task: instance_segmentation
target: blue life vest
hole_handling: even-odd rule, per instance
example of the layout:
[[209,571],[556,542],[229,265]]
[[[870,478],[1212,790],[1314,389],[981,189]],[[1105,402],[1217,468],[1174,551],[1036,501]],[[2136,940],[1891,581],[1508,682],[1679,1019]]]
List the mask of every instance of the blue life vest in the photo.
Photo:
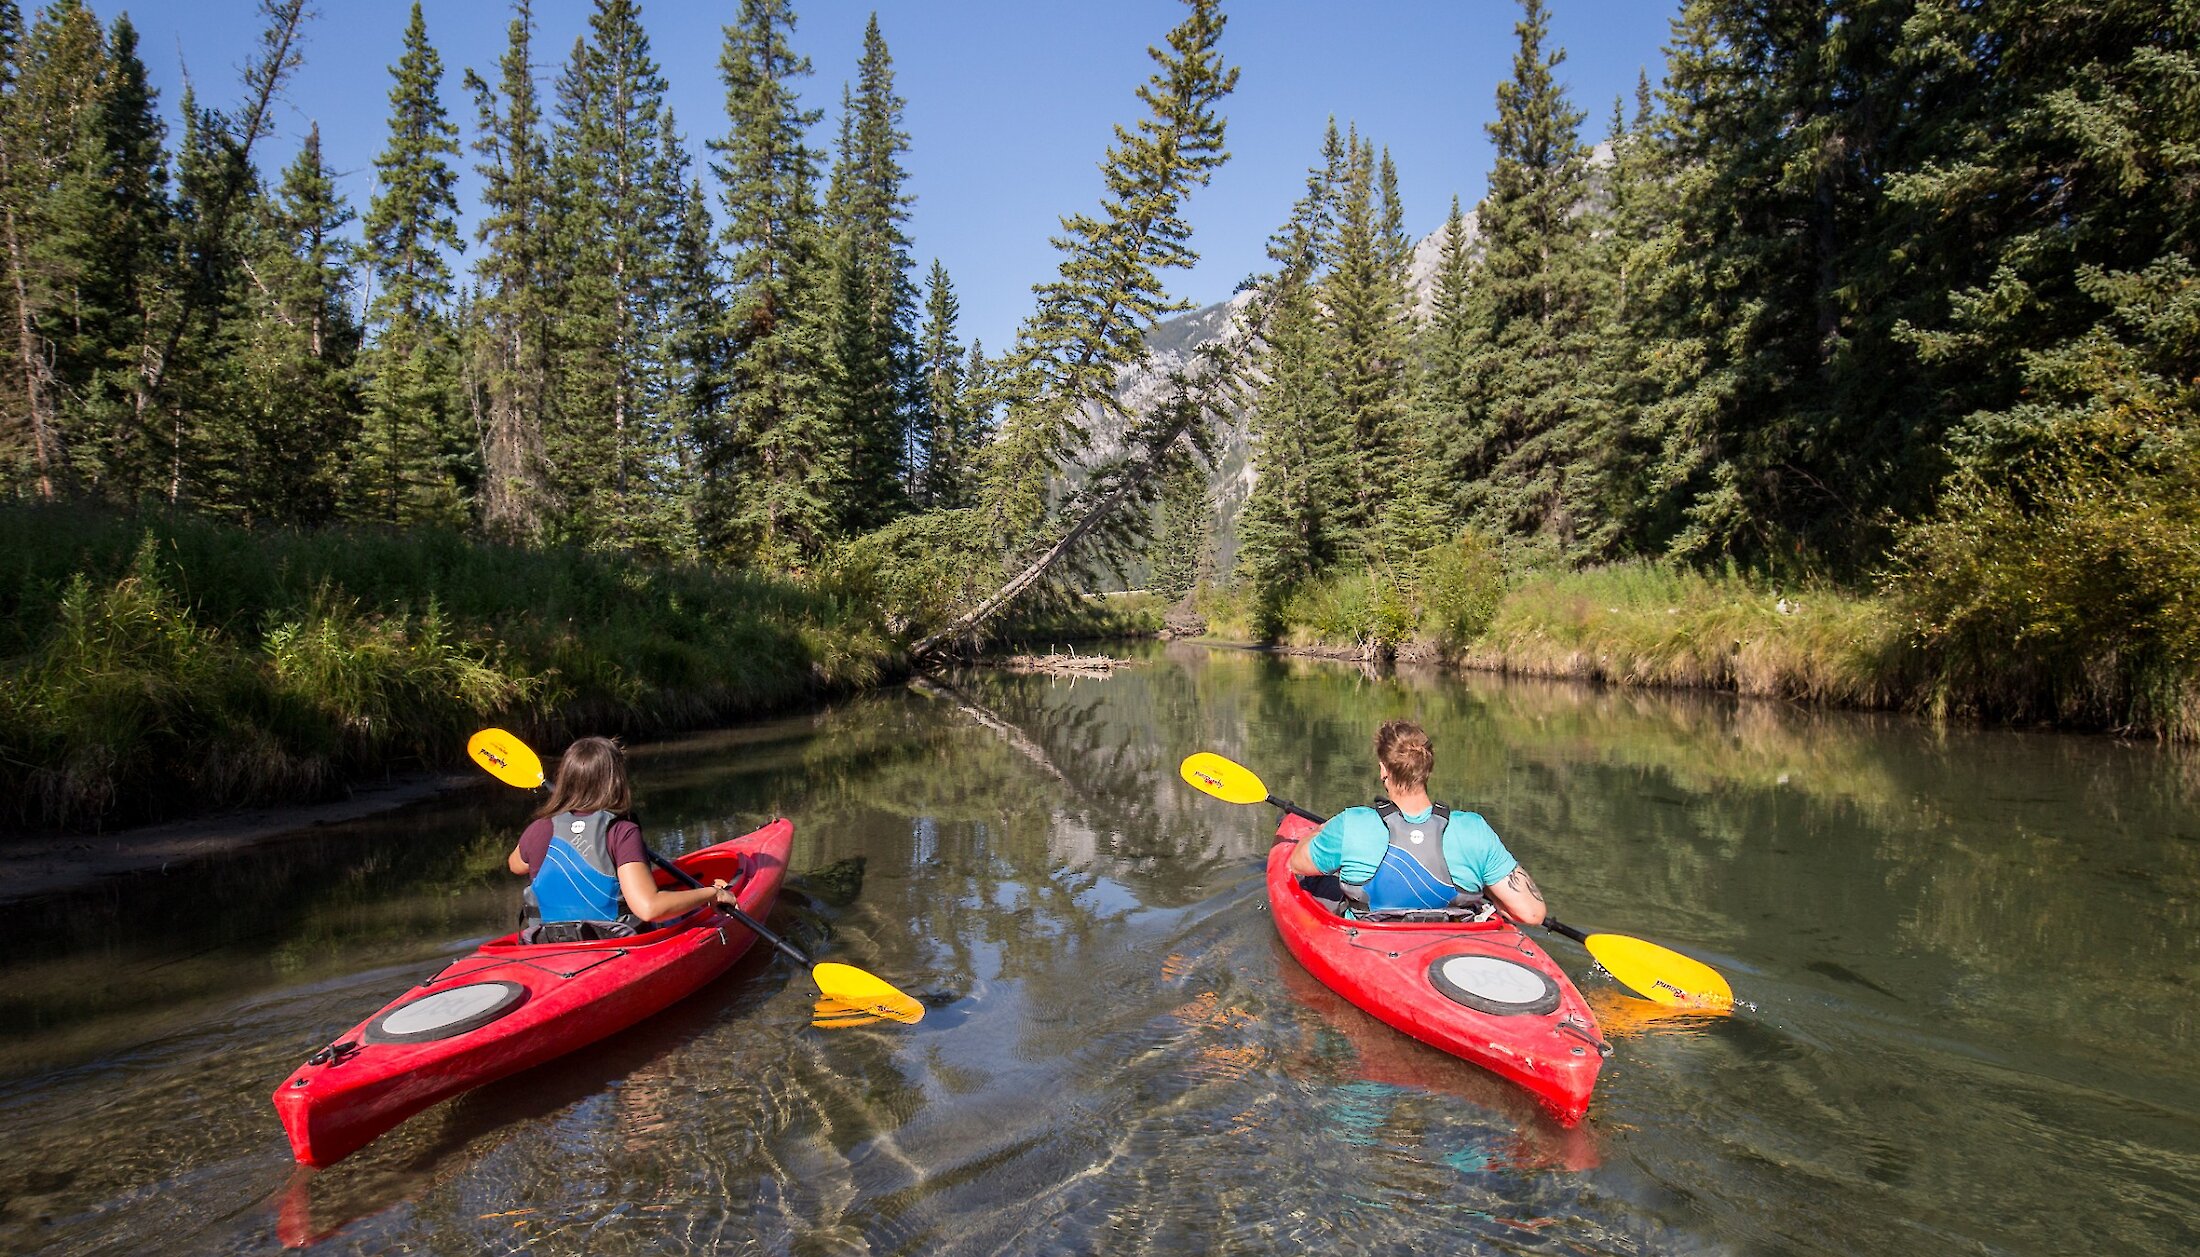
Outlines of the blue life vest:
[[545,923],[568,921],[612,921],[619,918],[623,908],[617,872],[608,847],[608,831],[617,816],[601,810],[585,814],[559,813],[551,819],[551,838],[540,868],[536,869],[526,892],[526,910],[522,917]]
[[1347,900],[1360,912],[1389,912],[1479,906],[1480,897],[1461,891],[1453,880],[1444,854],[1443,839],[1452,812],[1446,805],[1434,804],[1426,821],[1408,822],[1395,804],[1386,797],[1371,804],[1388,829],[1389,845],[1374,874],[1363,884],[1340,883]]

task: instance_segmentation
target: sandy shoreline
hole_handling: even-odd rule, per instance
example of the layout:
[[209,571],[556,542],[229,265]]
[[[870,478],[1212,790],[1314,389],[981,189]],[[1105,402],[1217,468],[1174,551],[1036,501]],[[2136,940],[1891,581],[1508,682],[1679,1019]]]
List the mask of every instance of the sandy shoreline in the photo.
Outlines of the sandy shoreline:
[[311,836],[318,827],[356,819],[477,783],[478,775],[420,773],[353,788],[349,797],[321,804],[259,808],[99,834],[21,834],[0,836],[0,904],[77,889],[115,875],[231,853],[253,846]]

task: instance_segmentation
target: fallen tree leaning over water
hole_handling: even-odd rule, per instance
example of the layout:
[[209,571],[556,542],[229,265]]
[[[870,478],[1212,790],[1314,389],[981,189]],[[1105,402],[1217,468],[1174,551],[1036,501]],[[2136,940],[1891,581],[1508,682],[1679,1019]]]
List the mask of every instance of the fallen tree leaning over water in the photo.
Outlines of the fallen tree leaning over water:
[[[1167,398],[1147,415],[1127,415],[1115,397],[1119,378],[1145,361],[1145,335],[1160,317],[1188,307],[1167,297],[1158,272],[1196,263],[1183,201],[1226,160],[1225,121],[1215,109],[1234,88],[1238,71],[1226,65],[1216,45],[1227,22],[1215,0],[1188,0],[1189,13],[1150,54],[1157,68],[1137,94],[1150,113],[1132,128],[1118,127],[1103,166],[1106,190],[1099,213],[1065,217],[1057,278],[1039,288],[1038,307],[1020,329],[1002,392],[1011,400],[997,438],[984,450],[983,535],[1003,541],[1006,582],[917,643],[911,652],[920,664],[976,638],[986,623],[1082,551],[1103,550],[1141,529],[1126,507],[1151,503],[1171,459],[1205,454],[1206,423],[1232,388],[1232,371],[1219,348],[1171,377]],[[1123,453],[1104,462],[1063,498],[1063,483],[1090,458],[1095,419],[1120,425]]]
[[1204,347],[1192,370],[1175,374],[1168,400],[1152,414],[1139,418],[1124,416],[1129,452],[1097,470],[1061,513],[1074,522],[996,590],[945,627],[920,640],[911,652],[919,663],[947,654],[957,643],[975,640],[985,625],[1085,545],[1124,544],[1142,527],[1145,512],[1158,498],[1172,460],[1205,457],[1206,433],[1236,399],[1239,367],[1230,349],[1220,343]]

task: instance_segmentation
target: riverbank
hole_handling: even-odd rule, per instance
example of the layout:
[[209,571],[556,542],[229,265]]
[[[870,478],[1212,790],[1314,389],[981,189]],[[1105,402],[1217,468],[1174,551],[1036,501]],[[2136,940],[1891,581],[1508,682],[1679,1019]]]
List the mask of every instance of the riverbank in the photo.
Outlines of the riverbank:
[[2188,742],[2200,739],[2200,661],[2133,646],[2134,631],[2107,637],[2070,623],[2058,634],[2015,626],[1997,635],[1980,631],[1972,607],[1943,607],[1914,581],[1867,592],[1640,562],[1569,571],[1504,572],[1493,562],[1455,566],[1408,588],[1357,573],[1304,587],[1278,606],[1258,608],[1244,592],[1203,590],[1196,601],[1210,637],[1335,658],[1402,659],[1455,668],[1618,685],[1714,690],[1831,706],[2032,724]]
[[328,827],[356,821],[462,789],[478,780],[478,775],[422,772],[354,786],[343,800],[265,807],[94,834],[39,832],[0,836],[0,905],[70,891],[120,875],[168,868],[322,832]]
[[568,549],[522,550],[433,529],[250,530],[190,516],[13,506],[0,508],[0,739],[0,825],[44,829],[94,829],[154,822],[232,806],[328,801],[363,779],[448,767],[473,729],[497,723],[549,744],[584,731],[642,737],[745,718],[874,683],[898,666],[897,648],[871,606],[827,583],[739,573]]

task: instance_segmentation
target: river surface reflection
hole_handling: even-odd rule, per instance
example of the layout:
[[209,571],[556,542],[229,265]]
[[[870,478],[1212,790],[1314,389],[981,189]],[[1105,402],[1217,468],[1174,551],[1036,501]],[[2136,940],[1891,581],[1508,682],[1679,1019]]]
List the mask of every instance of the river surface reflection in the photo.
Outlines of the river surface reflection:
[[[1746,701],[1403,672],[1176,645],[1103,679],[1053,680],[975,671],[801,716],[637,749],[641,819],[661,849],[690,850],[783,814],[796,820],[795,877],[773,920],[811,948],[883,975],[932,1005],[921,1025],[814,1029],[807,978],[762,952],[659,1019],[600,1046],[431,1110],[329,1172],[295,1175],[266,1094],[306,1052],[511,919],[518,891],[500,865],[531,800],[494,784],[231,857],[20,905],[0,967],[0,1251],[248,1253],[306,1240],[333,1252],[758,1253],[1445,1251],[1633,1253],[2190,1252],[2200,1249],[2200,933],[2200,781],[2186,755],[2104,739],[1965,729]],[[1438,739],[1438,796],[1486,814],[1574,924],[1646,936],[1716,964],[1755,1009],[1725,1020],[1664,1016],[1597,976],[1578,947],[1552,940],[1617,1045],[1583,1127],[1559,1131],[1520,1092],[1366,1019],[1298,969],[1269,926],[1259,872],[1273,816],[1198,796],[1173,775],[1183,753],[1211,748],[1254,767],[1274,790],[1325,812],[1371,795],[1370,732],[1394,714],[1418,715]]]

